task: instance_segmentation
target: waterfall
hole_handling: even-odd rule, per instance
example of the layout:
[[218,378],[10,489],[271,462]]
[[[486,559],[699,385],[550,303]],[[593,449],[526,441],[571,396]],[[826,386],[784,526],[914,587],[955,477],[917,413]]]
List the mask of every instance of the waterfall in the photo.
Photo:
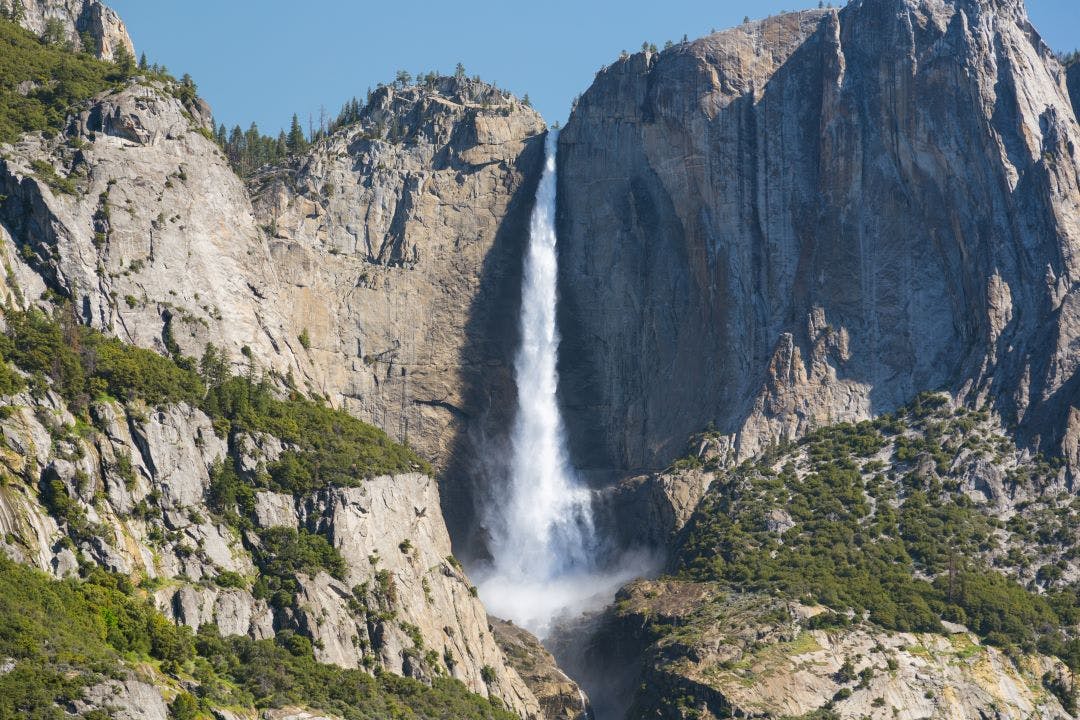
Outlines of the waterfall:
[[531,218],[529,245],[524,259],[520,324],[521,343],[514,366],[519,401],[512,431],[509,476],[487,517],[491,539],[492,565],[479,584],[480,594],[493,614],[513,621],[543,637],[554,618],[562,612],[578,610],[587,599],[597,594],[594,579],[597,546],[592,519],[590,492],[581,484],[570,462],[563,423],[557,400],[559,335],[556,322],[558,269],[555,226],[557,133],[550,130],[545,144],[546,159]]

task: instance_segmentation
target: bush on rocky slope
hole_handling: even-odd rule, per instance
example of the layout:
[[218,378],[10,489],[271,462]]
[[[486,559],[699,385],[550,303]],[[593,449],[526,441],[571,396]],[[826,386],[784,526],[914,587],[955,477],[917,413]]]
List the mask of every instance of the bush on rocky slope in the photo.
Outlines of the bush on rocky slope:
[[[255,478],[258,486],[291,493],[304,493],[330,485],[354,486],[367,477],[413,471],[430,472],[430,467],[406,446],[393,442],[384,432],[346,413],[307,399],[294,392],[284,399],[278,398],[269,382],[249,376],[231,377],[217,350],[210,347],[197,373],[195,363],[186,358],[171,358],[127,344],[78,323],[68,306],[61,306],[52,317],[37,308],[26,311],[5,309],[6,332],[0,334],[0,359],[7,359],[28,375],[36,392],[50,387],[62,396],[74,413],[86,415],[90,401],[106,396],[126,401],[140,400],[151,406],[182,402],[204,409],[223,436],[234,437],[238,432],[271,434],[287,445],[287,451],[267,468],[268,475]],[[0,374],[0,392],[13,393],[25,382],[5,364]]]
[[58,131],[64,127],[70,108],[105,90],[118,87],[128,79],[128,73],[118,65],[98,60],[91,55],[73,52],[63,47],[46,43],[13,22],[0,19],[0,142],[14,142],[21,134],[36,131]]
[[238,431],[270,434],[286,443],[289,449],[267,468],[268,476],[256,479],[260,485],[281,492],[304,493],[330,485],[353,486],[367,477],[404,472],[430,472],[429,466],[408,448],[391,440],[384,432],[345,413],[304,398],[294,392],[285,400],[277,398],[269,384],[244,377],[235,377],[211,388],[202,406],[222,431],[230,435]]
[[214,707],[261,708],[300,704],[339,714],[348,720],[446,718],[506,720],[516,717],[491,702],[468,692],[460,682],[440,677],[429,687],[416,681],[389,675],[373,677],[365,672],[316,663],[308,640],[283,631],[275,640],[256,641],[241,637],[223,639],[213,626],[202,626],[197,636],[165,619],[123,578],[94,569],[85,580],[56,581],[39,572],[20,565],[0,555],[0,655],[11,664],[0,676],[0,719],[52,720],[70,716],[62,710],[83,696],[83,689],[110,679],[123,679],[135,672],[152,674],[155,684],[186,688],[172,707],[202,714]]
[[[719,477],[693,519],[678,555],[679,574],[684,579],[721,582],[744,591],[777,592],[794,599],[824,605],[840,613],[829,617],[842,624],[850,611],[890,630],[940,632],[942,620],[964,623],[991,644],[1059,655],[1074,669],[1080,668],[1080,644],[1075,631],[1080,618],[1079,583],[1064,583],[1061,576],[1079,551],[1080,501],[1071,495],[1037,494],[1056,474],[1055,467],[1035,459],[1013,470],[1005,483],[1011,489],[1035,487],[1037,496],[1005,521],[976,506],[961,482],[961,471],[968,463],[999,458],[1003,440],[986,432],[986,416],[963,410],[951,412],[942,398],[923,396],[907,409],[873,422],[835,426],[813,433],[796,446],[778,448]],[[1012,579],[1024,570],[1011,565],[1046,555],[1046,561],[1026,588]]]
[[181,402],[197,405],[205,393],[202,381],[196,372],[156,353],[124,343],[78,323],[69,309],[62,307],[53,317],[36,308],[28,311],[4,310],[8,330],[0,336],[0,355],[30,375],[35,389],[42,390],[48,385],[62,396],[74,412],[85,413],[90,401],[106,395],[125,401],[140,399],[151,405]]
[[85,581],[53,581],[43,574],[17,564],[0,554],[0,657],[9,658],[11,671],[0,674],[0,718],[59,718],[65,715],[55,704],[65,704],[79,697],[83,687],[107,679],[124,677],[123,658],[152,659],[177,666],[193,659],[194,647],[190,631],[170,623],[146,603],[130,598],[131,586],[124,580],[96,571]]

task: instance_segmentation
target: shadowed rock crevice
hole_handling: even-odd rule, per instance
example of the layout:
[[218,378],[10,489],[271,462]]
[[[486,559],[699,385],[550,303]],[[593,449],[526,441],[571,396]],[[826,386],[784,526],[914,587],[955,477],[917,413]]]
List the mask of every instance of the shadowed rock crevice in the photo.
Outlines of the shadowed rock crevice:
[[463,376],[462,403],[446,468],[441,477],[444,514],[458,554],[467,559],[486,556],[486,532],[482,525],[482,509],[504,481],[509,457],[509,436],[517,404],[517,392],[514,380],[514,361],[520,338],[522,264],[529,231],[529,221],[544,160],[544,134],[527,139],[523,151],[515,161],[515,169],[524,179],[513,195],[481,267],[478,292],[468,308],[464,342],[458,364],[467,370]]

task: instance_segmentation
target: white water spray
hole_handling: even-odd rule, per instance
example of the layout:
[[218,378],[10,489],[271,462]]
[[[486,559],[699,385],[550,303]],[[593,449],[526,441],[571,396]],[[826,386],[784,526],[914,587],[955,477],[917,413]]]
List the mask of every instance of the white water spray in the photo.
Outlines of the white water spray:
[[559,341],[556,319],[558,271],[555,227],[557,134],[552,130],[546,141],[546,160],[531,219],[529,248],[524,261],[520,328],[521,344],[514,364],[519,403],[512,433],[512,455],[509,480],[500,499],[490,510],[488,520],[491,533],[492,568],[478,585],[482,598],[494,615],[507,618],[545,638],[554,620],[564,614],[574,615],[609,601],[615,589],[634,574],[625,572],[602,573],[595,564],[598,550],[593,524],[590,491],[580,483],[569,459],[563,423],[557,401],[557,357]]

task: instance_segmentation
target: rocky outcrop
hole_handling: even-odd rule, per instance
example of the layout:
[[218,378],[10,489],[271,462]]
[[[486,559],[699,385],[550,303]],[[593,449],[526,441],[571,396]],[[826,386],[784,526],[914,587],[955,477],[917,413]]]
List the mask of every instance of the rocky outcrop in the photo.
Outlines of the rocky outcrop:
[[527,218],[542,159],[545,125],[537,113],[508,94],[473,80],[441,77],[417,87],[381,87],[373,93],[358,122],[321,141],[292,167],[265,173],[252,181],[258,222],[271,230],[271,258],[282,280],[272,303],[287,310],[294,337],[306,331],[313,388],[339,399],[350,412],[411,444],[442,469],[470,426],[480,427],[489,414],[502,419],[514,393],[510,365],[515,341],[521,251]]
[[[335,489],[301,501],[302,523],[327,535],[349,567],[342,583],[324,574],[303,581],[299,603],[299,624],[322,646],[315,653],[321,660],[349,667],[359,667],[372,655],[384,669],[401,674],[428,678],[443,671],[465,683],[471,690],[483,695],[494,694],[523,716],[535,716],[540,711],[535,699],[512,668],[508,667],[489,628],[486,612],[473,587],[452,554],[449,535],[441,516],[438,484],[431,477],[415,474],[374,478],[360,487]],[[364,609],[358,616],[354,608],[357,603]],[[389,610],[394,620],[383,619]]]
[[671,468],[667,471],[635,476],[598,491],[595,496],[594,507],[595,520],[602,536],[615,539],[620,548],[633,548],[650,552],[664,552],[692,517],[694,511],[713,480],[713,474],[698,467]]
[[1080,240],[1077,142],[1080,137],[1059,64],[1031,26],[1022,3],[1009,0],[864,0],[841,9],[785,14],[664,50],[630,55],[604,69],[577,104],[559,142],[563,394],[574,455],[592,469],[657,468],[681,453],[687,437],[711,424],[732,442],[736,458],[746,458],[777,438],[794,437],[823,422],[865,418],[893,409],[923,389],[949,387],[1002,413],[1033,444],[1050,449],[1060,442],[1076,382],[1076,249]]
[[586,720],[593,715],[582,689],[559,667],[555,659],[532,634],[507,621],[491,618],[491,626],[496,639],[508,662],[519,674],[538,700],[543,716],[547,720]]
[[159,687],[140,680],[129,679],[122,681],[114,680],[90,687],[74,705],[79,714],[94,710],[103,711],[116,720],[167,720],[171,717],[165,700]]
[[[98,0],[20,0],[23,10],[21,22],[26,28],[39,35],[44,34],[49,21],[59,21],[66,41],[74,47],[88,51],[103,59],[114,59],[118,48],[123,48],[134,58],[134,47],[125,25],[116,12]],[[91,46],[85,47],[88,40]]]
[[[198,359],[209,341],[224,349],[238,366],[247,362],[242,350],[259,359],[259,366],[287,370],[298,362],[281,338],[289,335],[273,308],[258,303],[276,281],[268,247],[254,219],[245,188],[216,146],[205,135],[210,113],[196,105],[186,107],[170,94],[168,86],[135,85],[100,98],[74,119],[68,139],[28,136],[11,149],[0,166],[0,188],[5,262],[12,267],[7,292],[21,305],[39,299],[42,284],[72,301],[84,322],[130,342],[164,352],[174,349]],[[53,167],[53,176],[42,175],[42,165]],[[60,187],[53,177],[71,182],[69,188]]]
[[[211,473],[221,461],[234,462],[238,453],[253,473],[265,473],[265,463],[281,454],[282,442],[269,435],[240,435],[227,444],[202,411],[181,404],[149,409],[140,403],[96,402],[89,411],[93,426],[76,432],[76,421],[60,398],[50,393],[40,398],[28,393],[0,401],[3,416],[0,460],[0,552],[60,577],[77,575],[81,563],[95,564],[150,585],[152,598],[163,614],[194,629],[213,623],[222,634],[266,639],[285,629],[312,638],[317,660],[350,668],[378,669],[429,681],[442,675],[460,679],[472,692],[496,697],[524,718],[540,717],[539,703],[499,649],[475,589],[453,556],[435,479],[417,474],[378,477],[351,488],[329,488],[303,497],[262,491],[255,493],[254,528],[245,532],[211,510]],[[323,572],[298,575],[293,604],[271,605],[254,587],[260,571],[253,557],[261,529],[283,527],[320,534],[329,539],[345,563],[340,579]],[[42,488],[58,482],[70,502],[50,505]]]
[[884,633],[866,625],[828,631],[805,628],[808,621],[821,610],[754,596],[730,596],[712,586],[671,582],[638,583],[623,592],[613,621],[635,628],[662,626],[678,628],[646,649],[643,676],[630,714],[635,717],[800,717],[828,707],[838,718],[906,719],[937,717],[973,718],[978,717],[1070,719],[1057,698],[1040,685],[1047,676],[1060,676],[1070,683],[1068,670],[1061,661],[1031,654],[1015,662],[998,649],[981,645],[975,637],[962,630],[949,634]]

